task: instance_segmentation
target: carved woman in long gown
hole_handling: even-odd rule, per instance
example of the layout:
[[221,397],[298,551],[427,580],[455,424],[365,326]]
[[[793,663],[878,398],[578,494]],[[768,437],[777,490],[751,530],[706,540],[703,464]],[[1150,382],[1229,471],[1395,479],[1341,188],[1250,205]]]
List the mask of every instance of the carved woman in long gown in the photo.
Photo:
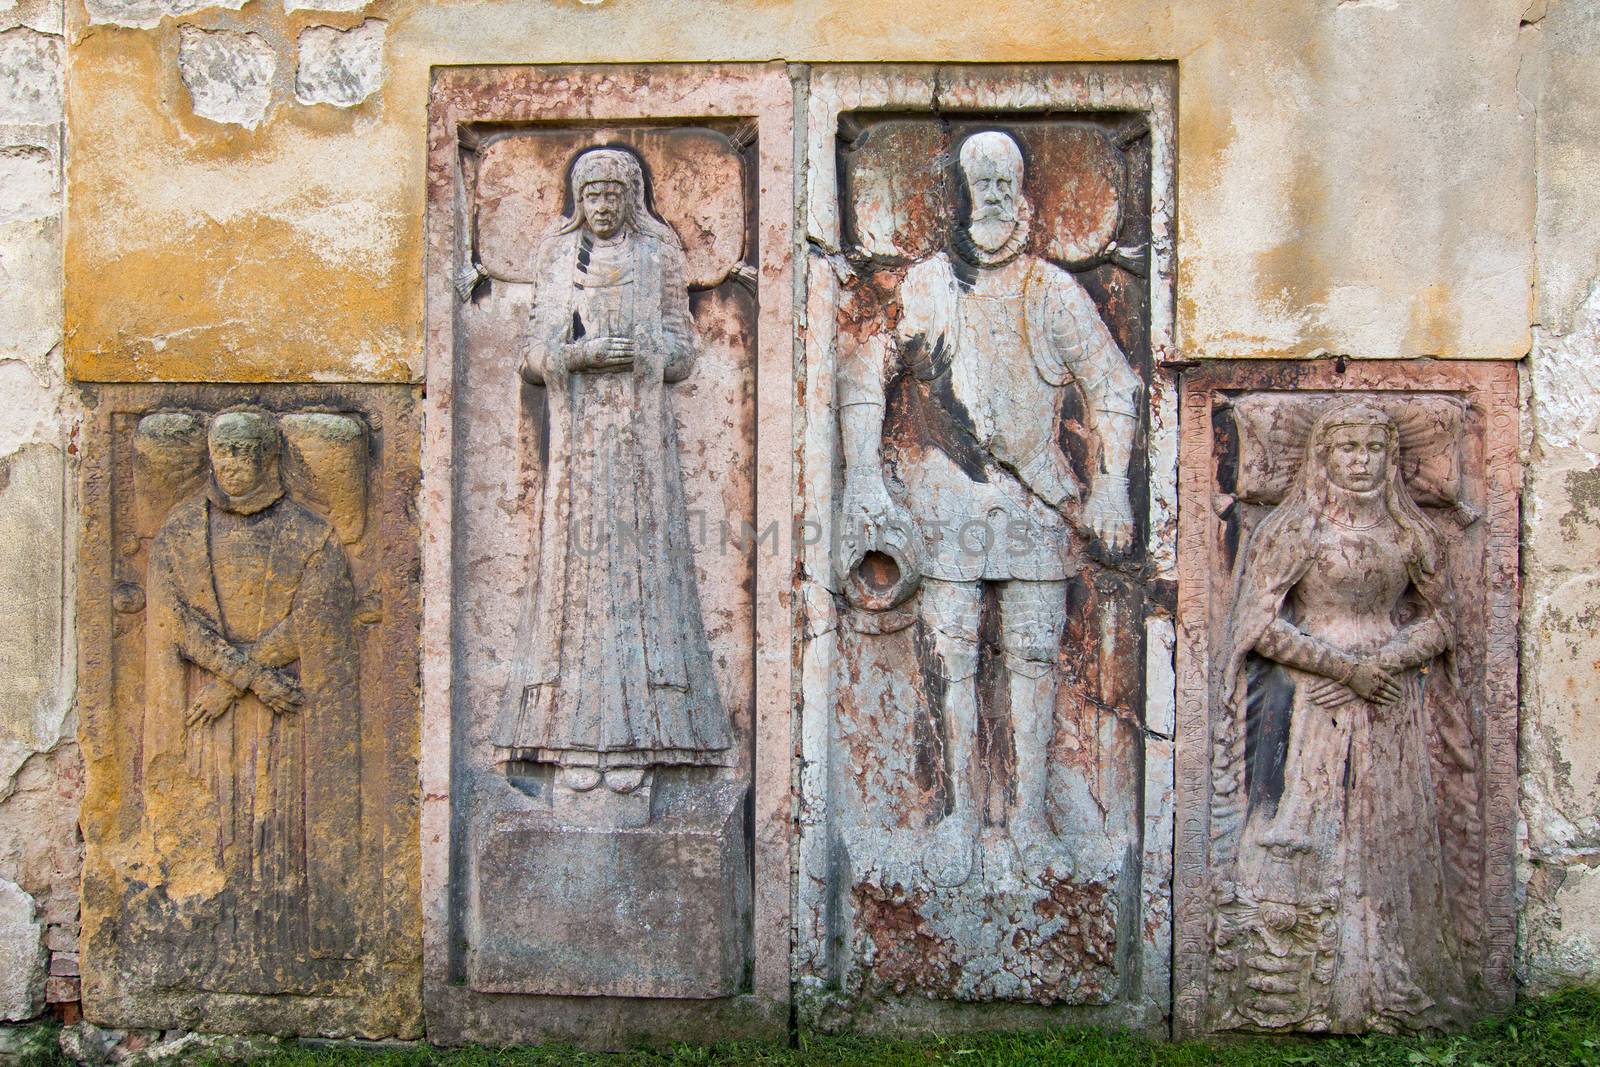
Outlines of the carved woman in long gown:
[[[1443,852],[1435,762],[1441,713],[1428,694],[1452,688],[1453,662],[1441,661],[1455,645],[1455,607],[1442,538],[1410,497],[1398,469],[1398,433],[1393,419],[1375,404],[1358,400],[1335,403],[1316,420],[1293,489],[1243,548],[1222,684],[1232,716],[1218,741],[1212,839],[1224,854],[1236,844],[1233,885],[1224,889],[1217,920],[1218,967],[1234,974],[1226,1026],[1336,1032],[1415,1030],[1438,1025],[1458,1008],[1461,975]],[[1273,797],[1265,741],[1255,743],[1246,800],[1246,716],[1260,716],[1275,673],[1294,687],[1280,789]]]
[[572,211],[540,245],[523,377],[546,387],[548,443],[536,589],[526,658],[521,659],[491,739],[507,759],[560,764],[564,783],[582,791],[603,781],[619,793],[637,788],[644,770],[657,766],[726,764],[731,732],[714,677],[701,617],[674,422],[666,386],[689,376],[698,341],[689,309],[682,246],[675,233],[649,209],[641,165],[627,150],[597,149],[578,156],[570,171]]

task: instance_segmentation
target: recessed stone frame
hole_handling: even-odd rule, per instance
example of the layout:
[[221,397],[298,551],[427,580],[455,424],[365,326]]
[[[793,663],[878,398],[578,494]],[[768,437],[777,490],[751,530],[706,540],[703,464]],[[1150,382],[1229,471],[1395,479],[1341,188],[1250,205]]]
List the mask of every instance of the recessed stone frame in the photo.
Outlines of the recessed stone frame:
[[[787,1026],[789,993],[791,797],[791,659],[792,339],[793,89],[783,64],[475,67],[437,70],[431,100],[427,274],[428,379],[425,444],[423,807],[424,994],[431,1038],[448,1043],[561,1040],[615,1047],[641,1040],[779,1034]],[[748,966],[732,995],[659,997],[563,996],[473,990],[464,967],[464,842],[471,784],[499,774],[486,738],[493,665],[515,633],[506,590],[526,584],[516,570],[492,574],[479,567],[482,548],[523,559],[505,515],[492,529],[469,520],[485,499],[484,477],[512,504],[516,522],[528,523],[527,500],[539,474],[528,469],[516,428],[483,415],[490,386],[516,396],[516,349],[527,306],[515,312],[519,283],[483,253],[475,183],[481,147],[510,132],[583,131],[600,143],[694,129],[738,150],[745,233],[734,245],[745,257],[691,296],[691,304],[737,301],[749,309],[743,334],[718,342],[732,363],[710,363],[741,375],[720,446],[735,457],[742,504],[720,516],[748,524],[765,539],[740,551],[742,608],[730,614],[707,608],[714,659],[732,660],[748,681],[729,703],[738,742],[736,768],[746,788]],[[712,424],[703,401],[679,406],[679,428]],[[697,551],[702,585],[723,583]],[[714,388],[705,360],[688,382]],[[694,234],[685,233],[694,290]],[[691,499],[698,476],[685,458]],[[709,530],[713,550],[720,535],[713,513]],[[713,615],[735,627],[721,634]]]
[[[1455,591],[1460,620],[1455,670],[1460,679],[1466,761],[1457,771],[1466,794],[1453,811],[1475,854],[1447,873],[1446,885],[1479,887],[1456,904],[1456,936],[1469,947],[1463,971],[1477,1011],[1494,1011],[1512,1002],[1515,943],[1514,857],[1518,818],[1517,754],[1519,563],[1518,382],[1514,364],[1434,361],[1338,361],[1241,361],[1203,365],[1183,372],[1181,392],[1177,786],[1175,1032],[1180,1037],[1240,1026],[1226,997],[1214,996],[1213,946],[1219,920],[1213,897],[1223,877],[1212,861],[1226,830],[1214,825],[1213,772],[1220,746],[1222,665],[1218,661],[1234,597],[1234,567],[1245,510],[1275,499],[1240,481],[1241,447],[1263,457],[1274,452],[1240,440],[1265,441],[1255,407],[1363,399],[1396,413],[1419,399],[1456,419],[1460,454],[1443,469],[1450,491],[1443,494],[1409,475],[1418,504],[1439,529],[1455,563]],[[1270,464],[1278,464],[1293,450],[1280,447]]]

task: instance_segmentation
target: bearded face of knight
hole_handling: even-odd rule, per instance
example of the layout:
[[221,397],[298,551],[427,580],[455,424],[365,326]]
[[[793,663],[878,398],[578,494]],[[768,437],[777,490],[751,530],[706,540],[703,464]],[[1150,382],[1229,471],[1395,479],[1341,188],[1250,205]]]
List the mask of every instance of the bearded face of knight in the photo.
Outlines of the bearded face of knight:
[[1005,134],[991,131],[972,136],[963,144],[960,154],[960,165],[970,204],[968,234],[975,246],[986,252],[997,252],[1010,239],[1018,224],[1023,170],[1022,156],[1015,142]]

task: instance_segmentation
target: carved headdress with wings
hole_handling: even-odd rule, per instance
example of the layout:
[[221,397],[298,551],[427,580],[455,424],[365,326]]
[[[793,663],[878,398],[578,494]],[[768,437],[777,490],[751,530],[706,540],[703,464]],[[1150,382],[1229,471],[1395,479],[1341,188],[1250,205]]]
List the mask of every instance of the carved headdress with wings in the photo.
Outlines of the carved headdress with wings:
[[[1236,858],[1249,808],[1246,749],[1257,692],[1254,649],[1316,557],[1315,546],[1328,495],[1327,449],[1335,428],[1355,424],[1383,427],[1394,462],[1383,489],[1387,510],[1409,543],[1408,566],[1412,587],[1434,616],[1452,627],[1458,621],[1448,540],[1418,504],[1447,508],[1461,528],[1472,525],[1478,514],[1461,499],[1461,440],[1465,406],[1450,398],[1309,397],[1304,394],[1266,393],[1246,396],[1232,406],[1240,444],[1234,496],[1245,503],[1276,505],[1243,538],[1235,566],[1234,597],[1216,679],[1211,817],[1212,858],[1217,870],[1229,870]],[[1478,897],[1480,838],[1476,822],[1478,781],[1474,725],[1460,697],[1453,652],[1447,652],[1443,669],[1426,673],[1424,684],[1446,863],[1456,906],[1467,918],[1462,927],[1469,935]]]
[[[1304,461],[1311,432],[1320,417],[1343,402],[1330,396],[1295,392],[1260,392],[1237,398],[1231,405],[1232,420],[1238,436],[1239,450],[1235,495],[1248,503],[1277,505],[1289,494]],[[1409,494],[1419,506],[1450,508],[1452,519],[1463,528],[1476,521],[1480,513],[1462,498],[1461,451],[1467,411],[1465,403],[1455,397],[1404,395],[1364,398],[1361,403],[1381,411],[1395,427],[1398,446],[1396,464]]]

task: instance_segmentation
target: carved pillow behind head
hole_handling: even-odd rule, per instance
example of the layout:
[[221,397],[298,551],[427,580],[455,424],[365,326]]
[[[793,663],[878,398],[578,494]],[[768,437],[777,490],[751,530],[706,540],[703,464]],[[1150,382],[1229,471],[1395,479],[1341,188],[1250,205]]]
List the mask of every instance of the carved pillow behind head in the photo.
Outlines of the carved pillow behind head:
[[[1238,450],[1234,496],[1249,503],[1276,505],[1285,497],[1302,462],[1311,426],[1330,396],[1323,394],[1260,392],[1238,397],[1232,402],[1231,413],[1237,436]],[[1418,505],[1455,508],[1462,505],[1461,452],[1465,412],[1463,403],[1454,397],[1393,394],[1373,398],[1395,421],[1400,435],[1399,467],[1407,486]]]
[[368,447],[366,425],[358,418],[344,414],[312,412],[285,414],[278,419],[286,442],[289,461],[284,472],[294,495],[327,516],[344,544],[358,541],[364,530],[368,481],[366,472]]
[[207,471],[206,421],[202,418],[186,411],[153,412],[140,419],[133,436],[135,501],[135,520],[139,537],[152,537],[159,529],[166,516],[175,505],[200,487]]

